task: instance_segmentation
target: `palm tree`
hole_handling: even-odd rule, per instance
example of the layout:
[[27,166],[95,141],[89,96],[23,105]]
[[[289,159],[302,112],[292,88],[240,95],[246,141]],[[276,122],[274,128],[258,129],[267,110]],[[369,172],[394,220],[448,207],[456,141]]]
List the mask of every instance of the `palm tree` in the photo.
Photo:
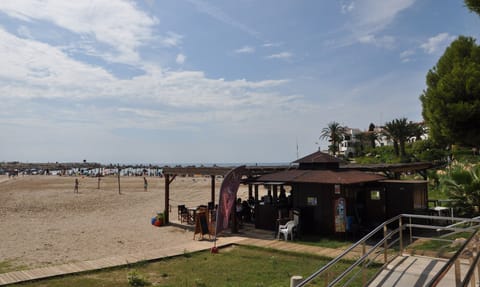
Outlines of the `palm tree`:
[[478,214],[480,203],[480,165],[477,165],[469,169],[459,166],[452,168],[449,173],[440,179],[441,188],[449,198],[454,200],[453,205],[459,208],[461,212],[469,215]]
[[345,127],[340,125],[338,122],[333,121],[329,123],[327,127],[323,128],[321,132],[320,139],[328,139],[328,141],[332,143],[329,147],[329,151],[331,151],[335,156],[339,149],[339,144],[343,138],[344,135],[346,131],[345,132]]
[[406,153],[405,150],[405,144],[408,140],[412,133],[413,128],[412,127],[413,124],[410,122],[408,122],[406,118],[401,118],[399,119],[395,119],[391,121],[386,123],[384,129],[385,135],[389,138],[393,140],[394,144],[394,148],[396,156],[404,157]]

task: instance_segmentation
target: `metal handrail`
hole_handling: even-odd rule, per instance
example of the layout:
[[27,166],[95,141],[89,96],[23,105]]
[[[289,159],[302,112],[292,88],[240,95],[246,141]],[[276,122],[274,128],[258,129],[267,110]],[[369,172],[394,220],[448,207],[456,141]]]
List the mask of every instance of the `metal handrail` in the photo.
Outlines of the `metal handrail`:
[[[377,227],[362,238],[331,261],[321,268],[308,277],[303,281],[296,286],[299,287],[304,286],[326,270],[328,270],[330,267],[338,262],[355,248],[366,242],[369,239],[383,229],[383,227],[394,222],[399,219],[403,215],[398,215],[386,221],[382,224]],[[371,250],[375,250],[372,247]]]
[[474,237],[478,232],[478,230],[476,230],[462,245],[461,247],[447,262],[430,281],[426,286],[431,287],[437,286],[450,269],[460,256]]
[[[447,226],[436,226],[416,224],[411,223],[412,218],[457,221],[461,223],[475,223],[480,224],[480,217],[470,219],[464,218],[405,214],[401,214],[384,222],[378,226],[320,269],[319,269],[297,285],[295,286],[304,286],[328,270],[334,265],[346,257],[346,255],[362,244],[363,248],[362,256],[353,263],[339,275],[334,278],[326,285],[332,286],[338,283],[354,270],[358,266],[366,262],[369,256],[384,245],[384,246],[374,260],[383,253],[385,257],[384,262],[384,266],[404,251],[403,240],[404,236],[403,229],[410,228],[410,243],[413,238],[417,238],[412,235],[412,228],[431,229],[436,230],[453,231],[453,233],[469,231],[474,233],[469,238],[448,262],[450,267],[444,266],[438,274],[433,278],[439,282],[448,271],[451,266],[464,250],[478,232],[478,225],[472,227],[458,228],[458,224],[454,224]],[[383,229],[383,238],[381,239],[366,252],[364,247],[367,241]],[[396,254],[393,258],[387,260],[387,250],[397,243],[400,245],[400,252]],[[477,252],[475,263],[469,268],[468,276],[473,276],[474,272],[474,268],[480,260],[480,252]],[[397,221],[400,227],[386,234],[388,225]],[[362,271],[358,271],[353,273],[353,277],[348,279],[346,285]],[[402,224],[402,218],[409,218],[409,223]],[[465,281],[470,280],[470,277],[465,276]],[[399,234],[399,238],[392,238],[397,234]],[[431,280],[429,284],[433,284],[435,280]],[[367,266],[362,265],[362,270]],[[444,242],[445,239],[438,239]],[[437,286],[435,285],[426,285],[429,286]],[[392,242],[388,242],[391,238]],[[381,270],[375,274],[380,273]]]
[[[480,252],[477,251],[477,254],[465,276],[465,279],[463,283],[462,282],[462,287],[468,286],[467,285],[473,277],[474,276],[475,268],[476,267],[478,266],[480,258]],[[479,275],[480,277],[480,274]]]

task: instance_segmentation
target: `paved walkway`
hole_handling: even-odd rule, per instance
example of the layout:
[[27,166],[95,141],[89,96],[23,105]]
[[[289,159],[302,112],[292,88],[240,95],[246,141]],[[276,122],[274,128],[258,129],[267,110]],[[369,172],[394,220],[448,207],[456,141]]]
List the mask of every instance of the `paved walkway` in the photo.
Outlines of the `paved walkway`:
[[[442,267],[446,264],[447,260],[438,258],[419,256],[411,256],[405,255],[403,256],[399,256],[388,265],[369,286],[413,286],[418,287],[425,286]],[[438,285],[447,287],[451,286],[455,286],[454,268],[453,266]],[[467,263],[461,265],[461,274],[464,276],[469,266]]]

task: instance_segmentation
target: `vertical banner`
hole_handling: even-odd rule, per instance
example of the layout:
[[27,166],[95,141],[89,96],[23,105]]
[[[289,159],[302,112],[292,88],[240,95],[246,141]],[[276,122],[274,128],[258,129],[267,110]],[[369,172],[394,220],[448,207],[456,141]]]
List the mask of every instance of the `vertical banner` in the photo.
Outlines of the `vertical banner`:
[[228,172],[225,176],[221,185],[219,198],[219,202],[217,211],[215,236],[222,231],[228,228],[229,221],[230,215],[235,207],[235,202],[238,189],[240,184],[241,178],[245,171],[245,166],[240,166]]
[[345,199],[341,197],[335,200],[335,214],[334,218],[335,222],[335,232],[346,232],[346,203]]

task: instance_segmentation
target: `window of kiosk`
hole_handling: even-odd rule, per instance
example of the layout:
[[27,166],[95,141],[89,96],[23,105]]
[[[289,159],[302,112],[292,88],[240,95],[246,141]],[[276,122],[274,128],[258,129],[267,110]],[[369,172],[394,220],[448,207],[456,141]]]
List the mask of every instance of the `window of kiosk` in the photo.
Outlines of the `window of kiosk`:
[[380,197],[380,191],[376,190],[372,190],[370,193],[370,196],[371,200],[378,200],[382,199]]

